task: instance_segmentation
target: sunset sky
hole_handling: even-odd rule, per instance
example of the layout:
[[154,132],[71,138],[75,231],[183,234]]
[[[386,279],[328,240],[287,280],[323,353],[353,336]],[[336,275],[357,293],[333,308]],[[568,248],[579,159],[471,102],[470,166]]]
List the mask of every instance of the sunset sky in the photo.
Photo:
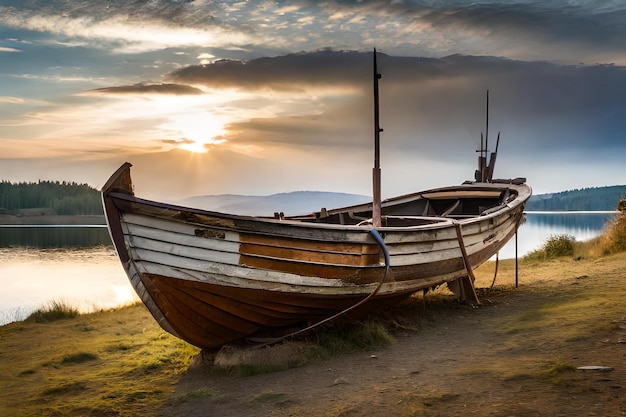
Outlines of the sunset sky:
[[473,177],[481,132],[485,131],[486,91],[490,96],[489,147],[493,149],[498,131],[501,135],[495,178],[527,177],[535,194],[587,187],[626,184],[626,3],[620,0],[468,1],[409,0],[375,1],[362,0],[290,1],[130,0],[124,1],[0,0],[0,181],[64,180],[87,183],[99,189],[121,163],[131,161],[137,195],[168,202],[194,195],[219,194],[265,195],[274,193],[307,190],[370,194],[373,157],[372,51],[375,47],[379,52],[382,184],[384,198],[438,186],[458,184]]

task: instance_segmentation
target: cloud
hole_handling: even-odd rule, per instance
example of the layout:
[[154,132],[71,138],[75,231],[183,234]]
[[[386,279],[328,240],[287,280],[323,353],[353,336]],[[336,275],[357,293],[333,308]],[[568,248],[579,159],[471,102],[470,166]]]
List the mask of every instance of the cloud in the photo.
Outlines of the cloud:
[[505,3],[478,4],[469,6],[455,6],[431,10],[426,13],[419,13],[419,21],[453,36],[455,50],[462,44],[467,54],[484,54],[505,55],[522,59],[538,59],[550,57],[557,60],[573,62],[590,61],[589,63],[619,61],[626,63],[626,51],[623,40],[626,35],[626,12],[625,8],[615,9],[602,8],[602,3],[588,2],[585,7],[571,4],[556,7],[556,3],[537,3],[518,2],[509,4]]
[[[454,55],[440,58],[398,57],[379,54],[379,68],[383,73],[381,92],[381,101],[393,109],[390,117],[393,124],[403,125],[401,117],[426,123],[446,125],[456,116],[460,119],[483,100],[486,90],[491,89],[497,112],[513,125],[530,122],[550,128],[568,130],[567,126],[551,126],[553,121],[568,119],[574,125],[583,119],[595,126],[624,126],[619,118],[624,116],[623,98],[626,81],[625,67],[606,65],[568,65],[543,62],[527,62],[501,58]],[[371,53],[346,52],[325,50],[245,61],[222,61],[207,65],[186,67],[170,73],[167,78],[178,83],[200,85],[215,89],[236,87],[261,91],[273,90],[279,92],[298,90],[304,92],[303,99],[326,100],[326,104],[315,107],[316,112],[290,119],[286,113],[280,113],[281,122],[255,121],[246,125],[255,130],[268,130],[270,125],[275,126],[273,137],[280,136],[280,131],[288,126],[308,126],[311,122],[302,117],[313,116],[315,120],[334,119],[333,114],[341,113],[341,108],[355,106],[360,110],[367,108],[371,87]],[[551,141],[560,147],[563,140],[585,142],[580,133],[564,140],[560,134]],[[333,97],[343,96],[341,104],[333,103]],[[315,94],[320,90],[327,92],[327,98]],[[407,116],[405,109],[412,109],[414,116]],[[482,121],[481,111],[474,115]]]
[[0,96],[0,103],[4,103],[19,104],[24,103],[24,99],[17,97],[4,96]]
[[127,53],[152,51],[170,47],[200,47],[215,50],[221,49],[240,50],[257,57],[267,51],[280,56],[286,51],[311,50],[322,48],[369,50],[374,46],[393,55],[418,55],[439,57],[460,52],[467,54],[505,56],[523,60],[550,59],[574,63],[583,62],[626,63],[626,53],[623,41],[626,35],[626,8],[619,2],[534,2],[521,0],[504,2],[491,1],[477,2],[454,1],[448,2],[418,1],[346,1],[332,0],[321,2],[302,0],[285,5],[267,1],[234,3],[201,1],[189,2],[158,0],[148,2],[137,0],[116,3],[87,1],[38,0],[12,7],[0,7],[0,23],[11,27],[48,33],[60,38],[55,41],[69,45],[80,44]]
[[192,95],[203,94],[202,90],[187,85],[171,84],[163,83],[159,84],[139,83],[138,84],[126,86],[117,86],[100,88],[91,90],[84,93],[85,95],[98,94],[127,94],[131,95],[142,94],[154,94],[177,95]]
[[0,52],[13,53],[18,53],[22,52],[22,50],[14,48],[6,47],[0,47]]
[[296,89],[300,86],[323,85],[363,85],[366,79],[371,76],[368,71],[372,59],[371,54],[365,54],[354,51],[334,51],[326,49],[315,52],[291,54],[272,58],[262,58],[244,61],[238,60],[219,60],[210,64],[190,66],[173,71],[166,78],[174,82],[205,85],[215,88],[223,88],[232,87],[249,89],[270,87],[279,88]]
[[[130,53],[155,50],[170,47],[209,45],[213,47],[226,47],[232,45],[255,43],[255,39],[244,32],[218,24],[212,17],[209,10],[195,8],[184,3],[158,1],[154,2],[133,1],[117,3],[115,7],[105,2],[81,1],[71,5],[65,2],[53,1],[33,1],[31,7],[26,6],[20,8],[0,7],[0,23],[10,27],[53,34],[72,38],[88,40],[91,46],[106,48],[112,43],[116,52]],[[67,45],[77,45],[73,42]]]

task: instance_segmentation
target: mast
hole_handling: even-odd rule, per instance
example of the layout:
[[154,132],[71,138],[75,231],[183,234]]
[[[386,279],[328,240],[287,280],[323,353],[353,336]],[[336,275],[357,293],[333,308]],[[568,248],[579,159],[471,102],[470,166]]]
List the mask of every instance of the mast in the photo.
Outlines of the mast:
[[379,100],[378,81],[381,77],[377,69],[377,64],[376,49],[374,49],[373,56],[373,77],[374,85],[373,89],[374,97],[374,155],[373,182],[373,198],[372,219],[374,227],[381,227],[381,179],[380,156],[380,133],[384,130],[380,128],[379,119]]
[[[486,97],[486,122],[485,139],[484,158],[486,164],[487,160],[489,150],[488,143],[489,121],[489,91],[487,88]],[[487,174],[486,170],[487,169],[483,170],[483,182],[486,182],[487,178]]]
[[[489,152],[488,149],[488,142],[489,120],[489,90],[487,90],[486,103],[486,131],[485,129],[484,140],[482,132],[481,135],[480,149],[476,151],[479,152],[478,165],[478,169],[475,173],[475,180],[478,182],[491,182],[489,171],[490,167],[487,160]],[[492,155],[492,159],[495,163],[495,159]],[[493,169],[491,166],[491,170]],[[498,138],[499,141],[499,135]]]

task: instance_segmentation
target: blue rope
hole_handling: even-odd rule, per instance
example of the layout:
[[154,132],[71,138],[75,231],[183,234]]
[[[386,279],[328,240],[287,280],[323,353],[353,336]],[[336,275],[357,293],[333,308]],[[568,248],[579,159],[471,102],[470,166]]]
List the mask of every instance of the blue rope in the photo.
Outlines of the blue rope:
[[389,253],[383,239],[379,233],[375,228],[371,228],[369,232],[374,238],[378,244],[381,248],[383,252],[385,263],[385,268],[386,272],[389,270],[390,266],[390,258]]

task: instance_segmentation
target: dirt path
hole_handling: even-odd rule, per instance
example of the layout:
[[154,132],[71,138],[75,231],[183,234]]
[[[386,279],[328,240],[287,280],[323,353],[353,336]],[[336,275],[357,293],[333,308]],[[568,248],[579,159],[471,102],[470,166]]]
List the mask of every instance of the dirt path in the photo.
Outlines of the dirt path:
[[[396,341],[391,347],[376,351],[351,354],[293,369],[250,377],[232,377],[201,367],[192,369],[179,381],[176,392],[161,413],[170,416],[368,416],[626,416],[626,270],[614,267],[609,260],[579,261],[575,271],[586,270],[586,275],[573,276],[567,259],[547,279],[482,297],[483,305],[478,308],[463,306],[443,311],[417,331],[395,333]],[[612,368],[605,371],[576,369],[590,364]],[[528,282],[533,277],[522,277]]]

